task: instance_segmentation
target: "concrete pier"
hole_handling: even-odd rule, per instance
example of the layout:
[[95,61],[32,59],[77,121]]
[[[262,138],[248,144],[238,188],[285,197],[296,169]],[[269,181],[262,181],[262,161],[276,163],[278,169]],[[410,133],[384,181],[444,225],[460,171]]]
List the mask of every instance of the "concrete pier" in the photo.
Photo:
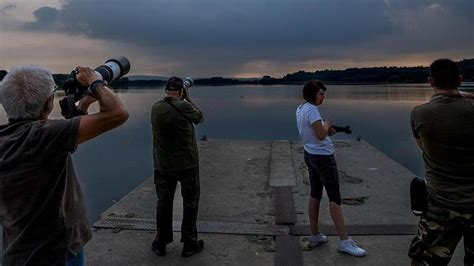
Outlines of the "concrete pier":
[[[336,141],[336,146],[344,214],[348,230],[353,239],[368,251],[367,256],[356,258],[336,252],[337,237],[328,212],[327,198],[324,194],[320,216],[321,232],[331,236],[329,243],[312,250],[306,248],[309,231],[307,209],[307,202],[310,192],[307,170],[303,158],[303,150],[301,142],[271,141],[210,140],[198,142],[201,159],[200,165],[201,193],[198,228],[200,238],[205,241],[205,250],[189,258],[181,258],[180,225],[182,214],[182,201],[178,185],[174,206],[174,242],[168,246],[166,257],[158,257],[150,250],[155,234],[155,211],[156,197],[152,178],[148,179],[101,215],[101,219],[94,224],[95,232],[93,238],[86,246],[86,260],[88,265],[409,265],[407,251],[411,240],[416,232],[416,218],[411,214],[409,206],[409,181],[415,175],[364,141]],[[452,265],[458,265],[462,263],[463,247],[460,243]]]

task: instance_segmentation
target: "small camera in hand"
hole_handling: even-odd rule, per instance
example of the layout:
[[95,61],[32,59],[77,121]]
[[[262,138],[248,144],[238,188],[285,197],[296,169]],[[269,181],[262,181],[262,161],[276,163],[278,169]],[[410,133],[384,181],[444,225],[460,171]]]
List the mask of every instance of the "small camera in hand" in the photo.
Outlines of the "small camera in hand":
[[352,131],[349,125],[343,126],[345,127],[339,126],[337,126],[333,125],[332,127],[335,131],[337,133],[342,132],[347,134],[351,134],[352,132]]

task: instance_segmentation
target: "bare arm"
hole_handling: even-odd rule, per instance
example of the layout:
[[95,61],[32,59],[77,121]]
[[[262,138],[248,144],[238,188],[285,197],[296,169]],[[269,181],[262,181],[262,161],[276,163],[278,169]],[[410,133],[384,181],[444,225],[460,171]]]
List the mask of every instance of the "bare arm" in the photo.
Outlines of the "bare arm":
[[473,99],[474,99],[474,93],[465,92],[463,91],[459,91],[459,92],[461,95],[462,96],[466,98]]
[[[78,137],[75,143],[79,144],[95,137],[121,125],[127,120],[129,116],[128,112],[123,104],[116,94],[106,86],[98,86],[96,90],[96,97],[99,103],[100,111],[95,114],[81,116],[79,127]],[[78,81],[82,84],[88,86],[97,79],[90,68],[79,68],[79,72],[77,76]],[[86,111],[90,103],[92,103],[88,100],[82,101],[79,103],[79,107],[82,111]]]
[[332,123],[328,120],[326,120],[324,124],[323,124],[321,120],[318,120],[313,123],[312,122],[312,126],[316,136],[319,140],[323,140],[328,136],[331,131],[331,129]]

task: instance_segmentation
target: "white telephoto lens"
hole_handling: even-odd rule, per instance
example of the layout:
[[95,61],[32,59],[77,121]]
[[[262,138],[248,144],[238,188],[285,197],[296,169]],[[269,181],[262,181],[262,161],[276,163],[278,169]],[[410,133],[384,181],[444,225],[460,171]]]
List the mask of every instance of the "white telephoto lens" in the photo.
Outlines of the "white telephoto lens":
[[189,89],[192,85],[193,87],[194,81],[191,77],[187,77],[183,82],[183,86],[185,89]]
[[109,61],[104,64],[104,65],[108,66],[112,71],[113,72],[113,76],[112,80],[116,80],[120,75],[121,74],[121,70],[120,65],[113,61]]
[[101,74],[97,71],[95,71],[96,77],[100,80],[104,80]]

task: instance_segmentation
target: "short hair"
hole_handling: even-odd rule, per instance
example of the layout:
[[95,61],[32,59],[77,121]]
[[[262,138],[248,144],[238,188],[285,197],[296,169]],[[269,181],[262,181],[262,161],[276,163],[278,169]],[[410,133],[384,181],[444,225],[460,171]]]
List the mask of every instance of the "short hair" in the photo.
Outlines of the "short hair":
[[453,89],[457,88],[459,84],[459,80],[460,72],[457,64],[453,61],[449,59],[444,58],[438,59],[433,62],[430,66],[430,75],[433,81],[434,86],[443,89]]
[[166,84],[166,85],[165,89],[171,91],[177,91],[183,89],[183,81],[181,78],[174,76],[170,78],[169,78]]
[[320,81],[318,80],[310,80],[304,85],[303,90],[303,98],[308,102],[314,102],[316,99],[316,95],[320,89],[321,90],[326,91],[327,90],[326,86]]
[[8,74],[4,78],[0,86],[0,101],[9,119],[35,119],[39,116],[41,111],[51,95],[53,95],[53,91],[55,83],[51,72],[46,68],[39,66],[33,66],[21,66],[12,68]]

